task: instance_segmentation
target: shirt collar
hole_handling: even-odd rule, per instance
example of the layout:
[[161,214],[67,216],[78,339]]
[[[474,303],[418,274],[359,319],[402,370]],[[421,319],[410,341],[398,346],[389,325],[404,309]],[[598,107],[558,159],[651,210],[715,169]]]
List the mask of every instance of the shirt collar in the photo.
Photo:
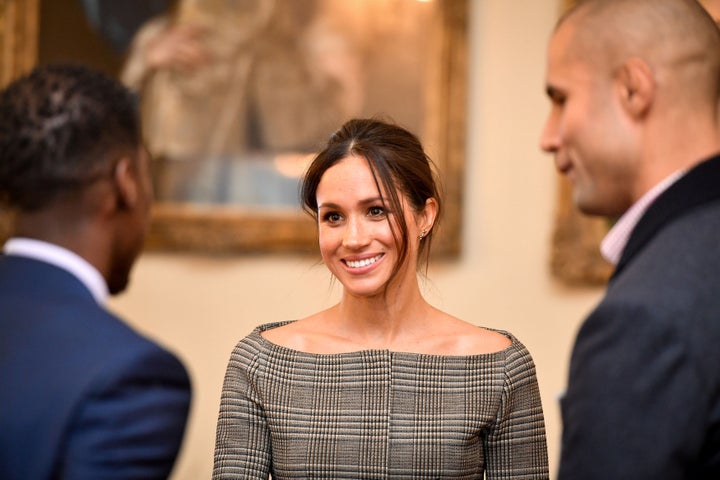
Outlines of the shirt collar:
[[683,170],[679,170],[667,177],[653,187],[647,192],[625,212],[610,230],[601,242],[600,249],[603,256],[607,261],[614,265],[618,264],[632,232],[648,208],[654,201],[658,197],[682,176],[686,172]]
[[71,251],[57,245],[34,239],[15,237],[7,240],[2,251],[7,255],[20,256],[30,258],[56,266],[67,271],[75,276],[84,286],[86,286],[99,305],[106,305],[109,295],[108,288],[106,282],[98,270],[83,258]]

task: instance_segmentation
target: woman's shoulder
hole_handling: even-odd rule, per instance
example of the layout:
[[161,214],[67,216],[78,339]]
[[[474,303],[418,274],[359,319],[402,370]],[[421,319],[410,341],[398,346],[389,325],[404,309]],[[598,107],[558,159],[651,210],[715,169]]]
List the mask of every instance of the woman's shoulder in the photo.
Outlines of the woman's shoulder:
[[251,335],[264,343],[272,345],[276,345],[285,347],[287,340],[293,338],[293,331],[297,329],[296,325],[298,321],[290,321],[286,322],[283,322],[260,325]]
[[443,312],[438,312],[437,330],[432,333],[439,343],[446,345],[442,349],[447,350],[449,354],[463,356],[481,355],[498,353],[507,349],[514,343],[515,339],[508,333],[479,326],[457,318]]
[[256,330],[257,334],[267,343],[277,348],[283,348],[293,350],[300,352],[313,352],[318,350],[319,346],[324,346],[320,350],[327,348],[329,341],[328,337],[329,333],[324,321],[325,312],[319,312],[308,317],[296,320],[263,325]]
[[522,379],[534,378],[536,374],[535,364],[529,351],[521,341],[508,331],[479,326],[460,320],[461,324],[457,324],[454,329],[457,340],[457,350],[460,355],[475,356],[479,358],[489,356],[498,362],[498,368],[502,368],[508,383],[512,385],[518,382],[522,383]]
[[271,344],[265,338],[265,332],[279,329],[294,322],[290,319],[289,321],[275,322],[260,324],[255,327],[251,332],[237,342],[234,347],[232,353],[233,358],[243,357],[248,359],[252,359],[262,355],[270,350]]

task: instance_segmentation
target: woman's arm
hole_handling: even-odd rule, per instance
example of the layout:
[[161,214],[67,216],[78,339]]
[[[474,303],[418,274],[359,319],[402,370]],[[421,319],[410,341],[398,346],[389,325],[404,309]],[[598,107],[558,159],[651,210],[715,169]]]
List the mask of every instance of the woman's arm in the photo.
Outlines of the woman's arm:
[[527,349],[515,340],[515,348],[508,349],[505,383],[496,421],[485,440],[486,470],[486,480],[531,480],[548,479],[549,475],[544,420],[534,363]]
[[215,447],[213,479],[268,479],[272,461],[270,435],[261,401],[250,378],[254,365],[254,360],[244,349],[242,345],[238,345],[232,353],[226,374],[222,392]]

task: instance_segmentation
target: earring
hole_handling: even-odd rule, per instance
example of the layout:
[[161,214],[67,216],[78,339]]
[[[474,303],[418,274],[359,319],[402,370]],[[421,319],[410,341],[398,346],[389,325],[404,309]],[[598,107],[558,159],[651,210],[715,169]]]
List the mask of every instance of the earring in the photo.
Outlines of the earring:
[[418,238],[421,240],[425,237],[427,233],[427,229],[425,228],[422,229],[421,233]]

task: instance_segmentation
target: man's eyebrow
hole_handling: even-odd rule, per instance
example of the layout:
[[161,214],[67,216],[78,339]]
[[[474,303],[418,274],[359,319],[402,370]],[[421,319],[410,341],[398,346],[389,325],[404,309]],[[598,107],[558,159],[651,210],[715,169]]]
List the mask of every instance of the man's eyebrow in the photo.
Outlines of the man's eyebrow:
[[551,85],[547,85],[545,89],[546,93],[548,97],[555,100],[563,97],[564,93],[560,91],[561,90],[556,87]]
[[558,88],[551,85],[547,85],[545,88],[545,92],[549,98],[556,98],[562,96],[559,89]]

